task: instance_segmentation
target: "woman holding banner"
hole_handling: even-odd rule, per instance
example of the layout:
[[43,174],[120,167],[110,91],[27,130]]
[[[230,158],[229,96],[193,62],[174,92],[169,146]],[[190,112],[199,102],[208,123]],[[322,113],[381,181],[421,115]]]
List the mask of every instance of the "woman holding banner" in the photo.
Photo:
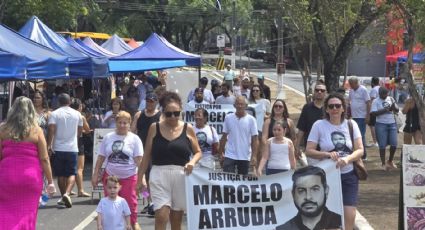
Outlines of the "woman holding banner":
[[186,208],[185,179],[184,174],[190,174],[194,166],[202,156],[201,150],[198,144],[194,130],[192,126],[180,120],[182,109],[182,104],[180,96],[173,92],[166,92],[160,100],[160,104],[163,109],[164,119],[150,126],[145,145],[145,153],[139,172],[138,188],[142,188],[142,179],[152,159],[152,166],[149,184],[155,211],[155,229],[160,230],[165,229],[169,220],[171,224],[171,229],[181,229],[183,213]]
[[[355,121],[345,119],[345,109],[346,107],[344,98],[341,94],[333,93],[326,98],[324,103],[325,113],[325,118],[317,121],[313,125],[307,141],[306,154],[309,159],[309,164],[314,164],[321,160],[330,158],[336,162],[336,166],[340,168],[341,174],[341,180],[344,209],[344,217],[345,229],[353,229],[356,212],[356,208],[358,197],[358,178],[354,172],[353,163],[362,157],[363,153],[363,147],[361,134],[357,124]],[[350,125],[352,128],[352,134],[350,131]]]

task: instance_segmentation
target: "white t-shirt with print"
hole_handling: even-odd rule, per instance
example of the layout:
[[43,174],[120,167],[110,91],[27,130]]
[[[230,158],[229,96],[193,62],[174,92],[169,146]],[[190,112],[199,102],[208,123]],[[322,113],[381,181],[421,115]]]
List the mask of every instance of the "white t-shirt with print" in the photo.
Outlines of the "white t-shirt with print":
[[73,109],[68,106],[63,106],[53,111],[49,117],[48,124],[54,124],[56,127],[56,133],[54,134],[53,145],[52,147],[54,151],[74,152],[78,152],[78,127],[83,127],[83,122],[82,118],[81,113]]
[[[346,156],[352,153],[352,143],[349,130],[348,124],[346,119],[339,125],[335,125],[331,124],[327,119],[323,119],[315,122],[312,127],[311,131],[308,137],[308,141],[310,141],[319,144],[321,151],[329,152],[334,151],[338,152],[339,156],[342,157]],[[353,139],[361,138],[361,134],[357,124],[354,120],[351,120],[353,127]],[[353,164],[351,163],[340,169],[342,174],[347,173],[353,170]],[[319,159],[308,158],[308,162],[313,165],[320,161]]]
[[118,196],[115,200],[112,200],[107,197],[102,198],[99,203],[95,211],[102,214],[102,225],[104,230],[109,230],[126,229],[126,224],[125,217],[131,215],[131,212],[127,203],[124,198]]
[[202,156],[203,158],[207,156],[212,155],[212,145],[213,143],[217,143],[219,142],[219,138],[216,130],[213,126],[206,125],[202,128],[197,128],[195,125],[194,128],[198,142],[199,145],[202,151]]
[[99,155],[104,156],[107,162],[106,165],[106,172],[110,175],[116,176],[121,179],[123,178],[127,178],[136,174],[137,172],[137,166],[134,160],[134,158],[139,156],[143,156],[143,146],[142,142],[138,136],[132,132],[128,132],[127,135],[119,135],[115,132],[111,132],[104,136],[103,140],[99,148]]
[[[389,108],[394,103],[394,99],[391,98],[393,97],[387,96],[385,100],[383,100],[379,97],[373,100],[375,101],[372,102],[371,111],[371,112],[375,112],[380,110],[384,108]],[[376,117],[376,122],[386,124],[391,124],[396,122],[394,116],[395,115],[391,112],[389,111],[385,113],[377,116]]]
[[257,124],[256,120],[252,115],[247,114],[243,117],[239,118],[233,113],[226,116],[224,123],[223,132],[228,134],[227,138],[227,142],[225,148],[225,156],[234,160],[245,160],[249,161],[251,158],[251,142],[252,136],[258,136]]
[[[258,100],[256,100],[256,103],[251,103],[254,104],[259,104],[265,117],[266,113],[271,113],[271,104],[269,100],[262,98]],[[257,126],[259,130],[260,131],[261,131],[264,123],[264,119],[258,119],[257,122]]]
[[349,93],[349,97],[351,112],[352,117],[355,118],[366,118],[367,114],[367,102],[370,101],[370,97],[368,93],[366,88],[364,86],[360,85],[357,89],[358,90],[351,89]]

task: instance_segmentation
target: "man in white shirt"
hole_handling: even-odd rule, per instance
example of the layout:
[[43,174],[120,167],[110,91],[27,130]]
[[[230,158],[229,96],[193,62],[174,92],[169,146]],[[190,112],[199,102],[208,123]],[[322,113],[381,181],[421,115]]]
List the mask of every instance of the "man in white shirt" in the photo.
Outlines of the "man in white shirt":
[[233,86],[233,79],[235,78],[235,74],[233,70],[232,71],[231,66],[229,63],[226,67],[226,69],[224,73],[224,79],[225,83],[230,87],[228,88],[232,88]]
[[[199,82],[199,87],[204,89],[203,94],[203,96],[204,100],[208,102],[209,104],[213,104],[215,101],[212,91],[206,88],[208,84],[208,78],[204,77],[202,77]],[[189,92],[187,100],[189,102],[195,98],[195,96],[194,89]]]
[[365,140],[366,125],[369,121],[369,117],[371,105],[370,97],[367,90],[364,86],[359,84],[357,77],[350,77],[349,82],[351,88],[349,94],[349,98],[348,96],[351,112],[351,117],[358,125],[362,136],[362,140],[364,149],[364,154],[362,158],[367,161],[367,156],[365,146],[366,145]]
[[55,155],[53,163],[53,167],[55,174],[58,178],[58,186],[62,196],[61,200],[58,201],[58,206],[63,204],[68,208],[72,207],[72,203],[69,195],[72,189],[77,171],[78,139],[82,132],[83,121],[81,114],[77,111],[69,107],[70,103],[70,96],[64,92],[58,96],[58,100],[60,107],[51,113],[49,120],[47,145],[50,155],[53,151]]
[[229,85],[226,83],[222,83],[221,87],[222,93],[222,95],[218,97],[217,98],[215,103],[218,104],[232,104],[232,106],[235,102],[235,98],[236,99],[234,95],[230,94]]
[[224,126],[222,136],[220,140],[220,146],[219,153],[223,161],[223,171],[226,172],[236,173],[244,175],[248,175],[250,163],[253,166],[254,174],[257,163],[258,145],[258,132],[256,120],[253,116],[246,113],[247,101],[243,96],[238,96],[234,105],[237,112],[227,115],[224,122]]
[[193,100],[189,101],[187,105],[193,108],[195,108],[195,105],[200,104],[209,104],[209,102],[205,101],[204,98],[204,89],[200,87],[199,87],[194,90],[195,98]]

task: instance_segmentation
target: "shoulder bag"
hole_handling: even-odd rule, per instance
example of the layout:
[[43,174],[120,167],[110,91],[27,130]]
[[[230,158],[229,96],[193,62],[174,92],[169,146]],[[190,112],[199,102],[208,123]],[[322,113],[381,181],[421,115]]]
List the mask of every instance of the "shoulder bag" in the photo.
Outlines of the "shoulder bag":
[[[362,159],[361,158],[353,162],[354,170],[354,171],[357,176],[359,180],[366,180],[368,176],[368,173],[366,168]],[[352,143],[352,147],[354,150],[354,146],[353,129],[353,125],[350,119],[347,120],[349,129],[350,136]]]

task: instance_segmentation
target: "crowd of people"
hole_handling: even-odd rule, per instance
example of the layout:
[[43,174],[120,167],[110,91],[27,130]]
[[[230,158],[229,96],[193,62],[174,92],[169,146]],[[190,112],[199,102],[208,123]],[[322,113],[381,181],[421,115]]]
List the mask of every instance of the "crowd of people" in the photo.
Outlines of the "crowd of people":
[[[371,127],[372,137],[376,137],[383,169],[389,170],[397,167],[393,161],[397,145],[397,126],[394,114],[400,110],[386,88],[379,86],[379,79],[372,78],[373,89],[369,93],[356,77],[349,78],[350,89],[348,95],[337,93],[328,94],[324,82],[320,80],[315,84],[311,102],[303,106],[297,125],[291,118],[285,100],[277,99],[271,103],[270,88],[265,84],[263,74],[255,79],[242,72],[239,76],[228,66],[221,84],[217,81],[211,82],[211,91],[206,77],[201,78],[199,86],[189,92],[186,103],[194,107],[198,104],[229,104],[234,106],[236,112],[226,115],[221,137],[217,135],[217,130],[208,124],[208,111],[202,108],[196,109],[194,126],[182,121],[183,101],[178,94],[166,90],[166,72],[161,72],[154,78],[151,73],[140,74],[138,78],[129,77],[117,84],[116,97],[110,100],[109,110],[102,117],[96,117],[86,106],[81,84],[73,88],[73,97],[59,88],[54,97],[48,100],[43,91],[36,90],[30,94],[31,100],[23,96],[16,98],[5,121],[0,127],[0,177],[2,181],[9,181],[13,191],[20,191],[25,200],[8,199],[14,192],[0,194],[0,225],[14,222],[34,227],[41,193],[52,195],[55,191],[50,163],[57,180],[61,197],[57,205],[72,208],[73,187],[76,183],[78,197],[88,197],[82,186],[85,153],[92,143],[87,141],[95,128],[111,128],[115,130],[104,136],[92,177],[92,187],[103,184],[105,197],[100,202],[96,210],[99,214],[97,222],[99,229],[141,229],[137,220],[138,192],[142,190],[149,192],[148,205],[144,211],[155,216],[155,229],[165,229],[169,221],[173,229],[180,229],[184,212],[186,208],[184,178],[191,173],[197,163],[205,167],[216,169],[215,159],[219,157],[222,171],[246,175],[252,173],[259,177],[313,165],[323,159],[332,159],[340,169],[344,212],[345,229],[353,229],[358,199],[359,180],[353,169],[353,162],[362,159],[367,161],[365,136],[367,124]],[[409,97],[402,111],[407,117],[404,132],[405,143],[421,143],[418,111],[413,100]],[[257,104],[264,114],[264,119],[260,122],[247,112],[248,104]],[[21,213],[9,212],[7,200],[29,208]],[[22,184],[14,178],[32,182],[30,193],[27,187],[16,190]],[[386,146],[390,144],[390,154],[387,161],[385,155]],[[21,176],[20,170],[27,167],[31,172]],[[43,172],[48,184],[43,189]],[[16,159],[26,159],[16,167]],[[25,224],[19,221],[25,217]]]

